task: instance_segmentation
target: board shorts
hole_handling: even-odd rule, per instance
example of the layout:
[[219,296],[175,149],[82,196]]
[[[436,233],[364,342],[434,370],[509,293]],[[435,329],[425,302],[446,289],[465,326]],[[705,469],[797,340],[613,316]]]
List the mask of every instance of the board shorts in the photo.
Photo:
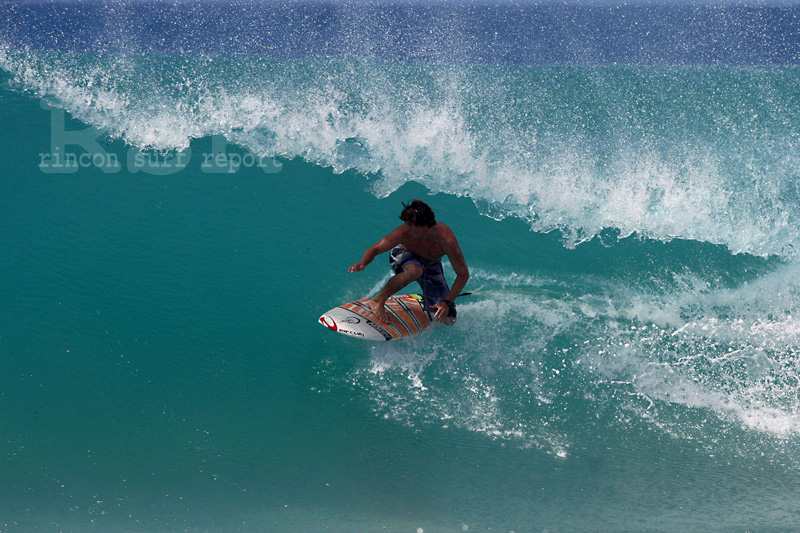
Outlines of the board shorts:
[[[389,258],[390,264],[395,275],[400,273],[406,264],[416,264],[422,268],[423,273],[417,280],[422,290],[423,296],[424,308],[432,312],[434,311],[433,306],[437,303],[446,299],[450,290],[443,273],[443,267],[441,261],[431,265],[424,265],[415,254],[406,250],[401,244],[391,250]],[[449,317],[455,317],[455,305],[451,306]]]

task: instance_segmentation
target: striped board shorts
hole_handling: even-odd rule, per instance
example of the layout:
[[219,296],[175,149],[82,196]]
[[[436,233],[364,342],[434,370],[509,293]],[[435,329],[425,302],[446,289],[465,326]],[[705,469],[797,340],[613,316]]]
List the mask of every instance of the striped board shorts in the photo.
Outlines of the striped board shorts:
[[401,244],[391,250],[389,258],[390,264],[395,274],[402,272],[404,266],[411,263],[418,265],[423,269],[423,273],[417,280],[422,290],[424,302],[424,306],[427,310],[431,310],[435,304],[445,299],[450,291],[450,289],[444,277],[442,263],[440,261],[432,265],[424,265],[413,253],[406,250]]

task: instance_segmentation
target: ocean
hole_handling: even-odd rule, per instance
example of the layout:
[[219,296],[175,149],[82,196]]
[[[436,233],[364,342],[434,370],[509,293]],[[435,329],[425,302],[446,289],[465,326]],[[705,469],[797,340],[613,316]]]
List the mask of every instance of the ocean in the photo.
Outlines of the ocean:
[[[800,532],[800,5],[788,3],[432,2],[313,2],[107,0],[12,2],[0,4],[0,442],[0,531],[513,532]],[[365,250],[397,225],[403,201],[424,199],[457,235],[471,272],[457,322],[405,341],[375,344],[334,334],[316,321],[335,305],[376,293],[391,276],[385,255],[357,274],[346,272]]]

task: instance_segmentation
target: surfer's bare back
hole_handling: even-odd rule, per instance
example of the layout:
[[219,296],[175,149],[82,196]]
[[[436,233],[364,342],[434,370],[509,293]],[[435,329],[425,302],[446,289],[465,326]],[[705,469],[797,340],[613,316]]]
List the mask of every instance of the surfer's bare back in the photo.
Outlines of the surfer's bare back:
[[[387,299],[413,281],[417,281],[422,288],[425,308],[434,313],[435,320],[452,325],[456,319],[455,301],[469,279],[469,270],[455,235],[449,227],[435,220],[434,212],[425,202],[415,199],[403,209],[399,218],[405,222],[365,251],[360,261],[349,267],[348,272],[360,272],[378,255],[391,250],[390,263],[395,274],[386,285],[368,304],[381,321],[388,322],[390,318],[384,306]],[[446,254],[456,274],[452,288],[448,287],[443,272],[441,260]]]

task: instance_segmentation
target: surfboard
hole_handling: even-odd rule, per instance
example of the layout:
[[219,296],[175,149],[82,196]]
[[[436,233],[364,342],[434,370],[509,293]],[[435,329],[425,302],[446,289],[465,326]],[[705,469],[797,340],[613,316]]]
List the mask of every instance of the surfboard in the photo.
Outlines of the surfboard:
[[338,333],[357,338],[374,341],[391,341],[418,335],[432,324],[432,315],[423,309],[422,296],[417,294],[403,294],[390,297],[386,302],[386,307],[391,318],[388,323],[381,321],[371,310],[366,303],[367,299],[346,303],[323,314],[318,320],[321,324]]

